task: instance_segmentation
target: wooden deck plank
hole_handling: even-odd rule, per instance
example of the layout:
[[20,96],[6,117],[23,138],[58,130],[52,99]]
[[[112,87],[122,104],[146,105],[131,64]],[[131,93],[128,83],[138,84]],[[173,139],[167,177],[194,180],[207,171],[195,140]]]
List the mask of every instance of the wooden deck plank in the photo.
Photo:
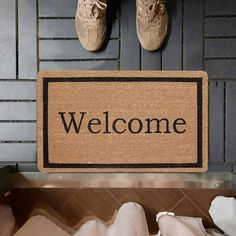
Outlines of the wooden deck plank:
[[153,52],[149,52],[145,50],[142,47],[141,52],[141,69],[144,70],[161,70],[161,50],[160,50]]
[[18,64],[19,68],[19,79],[36,79],[37,73],[37,23],[36,4],[36,0],[19,0],[18,3],[18,52],[19,60]]
[[1,129],[0,136],[0,141],[36,141],[36,123],[0,123],[0,131]]
[[[53,17],[51,18],[58,17],[74,17],[76,12],[78,0],[38,0],[39,4],[39,17]],[[112,0],[112,4],[108,1],[107,16],[110,17],[118,17],[120,8],[120,1],[118,0]]]
[[21,82],[11,81],[13,82],[5,81],[0,81],[0,100],[35,100],[36,98],[36,82]]
[[74,17],[76,12],[77,6],[77,0],[38,0],[39,12],[39,17]]
[[232,38],[227,39],[223,39],[219,38],[221,39],[206,39],[205,42],[205,58],[236,58],[236,39]]
[[58,59],[64,60],[73,59],[118,59],[119,55],[119,40],[110,40],[103,50],[101,50],[97,52],[90,52],[86,50],[83,48],[78,40],[40,40],[39,45],[39,55],[41,60],[45,60],[45,59],[49,60]]
[[[75,30],[75,26],[74,19],[40,19],[39,22],[39,37],[42,38],[73,38],[77,39],[77,35]],[[119,38],[119,20],[117,19],[109,19],[109,23],[108,24],[109,26],[107,34],[107,38]]]
[[82,61],[74,62],[76,61],[62,62],[40,62],[40,69],[43,70],[118,70],[118,61],[114,60],[111,61],[107,60],[102,61],[98,60],[100,61]]
[[162,69],[165,70],[181,70],[182,68],[182,0],[170,0],[172,1],[167,1],[167,7],[169,14],[169,24],[168,33],[169,31],[166,41],[166,43],[163,48],[162,53]]
[[126,70],[130,69],[131,70],[139,70],[140,68],[140,46],[136,33],[136,14],[135,9],[136,6],[135,1],[123,1],[121,5],[121,38],[120,65],[120,69]]
[[0,143],[0,162],[10,162],[8,161],[15,162],[27,161],[31,162],[36,161],[36,144],[34,143]]
[[34,102],[1,102],[0,105],[0,120],[8,121],[9,120],[36,120],[36,103]]
[[211,16],[223,16],[232,15],[236,15],[236,1],[234,0],[204,0],[206,1],[205,4],[206,8],[205,11],[206,15]]
[[209,126],[209,162],[212,163],[223,163],[224,161],[224,82],[216,82],[212,81],[209,85],[209,121],[210,119]]
[[232,59],[233,60],[209,60],[205,61],[205,70],[208,72],[210,80],[211,79],[217,79],[221,80],[228,79],[236,79],[236,60]]
[[236,35],[236,18],[234,17],[214,17],[212,18],[206,18],[205,21],[205,36],[208,37],[235,37]]
[[183,28],[184,26],[183,33],[183,69],[186,70],[202,70],[203,68],[203,43],[204,39],[203,32],[203,0],[194,1],[192,0],[185,0],[184,3],[184,21]]
[[16,7],[15,0],[0,0],[0,51],[2,56],[0,58],[0,79],[16,79]]
[[236,140],[236,108],[235,104],[236,98],[236,83],[234,82],[227,82],[226,85],[226,151],[226,162],[231,163],[236,163],[236,144],[235,146]]

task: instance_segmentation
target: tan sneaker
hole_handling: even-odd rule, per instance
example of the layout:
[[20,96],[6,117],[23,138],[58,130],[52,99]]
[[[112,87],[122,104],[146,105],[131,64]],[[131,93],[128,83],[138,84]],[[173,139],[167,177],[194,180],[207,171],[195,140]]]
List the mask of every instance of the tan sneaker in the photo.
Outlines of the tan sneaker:
[[84,48],[90,51],[96,51],[100,49],[104,41],[106,34],[106,13],[107,3],[106,5],[107,0],[78,0],[78,5],[76,14],[75,19],[75,25],[77,34],[79,39],[81,43]]
[[137,35],[141,45],[143,48],[149,51],[153,51],[161,47],[162,44],[167,34],[168,20],[168,15],[165,4],[165,0],[136,0],[136,25]]

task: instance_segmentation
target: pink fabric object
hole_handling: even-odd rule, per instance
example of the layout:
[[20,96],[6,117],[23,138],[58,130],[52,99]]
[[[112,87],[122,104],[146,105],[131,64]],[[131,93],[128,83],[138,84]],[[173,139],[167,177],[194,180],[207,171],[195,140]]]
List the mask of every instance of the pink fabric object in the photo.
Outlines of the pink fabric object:
[[6,205],[0,205],[0,236],[11,236],[15,225],[15,217],[13,215],[11,208]]
[[110,231],[112,234],[108,236],[148,236],[149,234],[148,228],[145,215],[143,208],[139,204],[131,202],[128,203],[124,204],[123,204],[119,210],[115,221]]
[[236,199],[232,197],[217,196],[212,202],[209,210],[209,214],[210,214],[215,224],[221,229],[228,235],[231,236],[235,236],[236,234]]
[[72,236],[149,236],[147,224],[145,214],[143,208],[139,204],[130,202],[129,203],[123,204],[120,208],[116,216],[116,218],[113,224],[109,226],[105,225],[102,221],[98,220],[93,220],[89,221],[81,226],[80,229]]
[[102,221],[98,220],[90,220],[83,224],[80,228],[74,235],[75,236],[106,236],[107,234],[108,229],[107,227]]
[[69,234],[57,225],[55,224],[45,217],[40,215],[38,215],[30,218],[14,235],[15,236],[69,236]]
[[212,234],[208,234],[205,229],[202,223],[202,219],[201,218],[187,217],[175,216],[166,215],[159,217],[158,222],[159,227],[161,236],[209,236]]

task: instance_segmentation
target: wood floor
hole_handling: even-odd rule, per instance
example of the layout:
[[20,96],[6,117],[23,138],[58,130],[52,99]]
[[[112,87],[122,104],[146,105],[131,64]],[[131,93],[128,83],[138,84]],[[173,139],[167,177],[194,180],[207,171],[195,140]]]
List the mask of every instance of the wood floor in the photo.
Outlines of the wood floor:
[[136,35],[135,16],[135,0],[116,0],[108,1],[108,10],[107,25],[108,29],[107,38],[103,48],[98,52],[94,53],[84,50],[77,39],[74,27],[74,17],[78,0],[0,0],[0,50],[1,54],[0,61],[0,167],[9,164],[14,165],[21,171],[36,171],[36,78],[38,70],[74,70],[84,69],[115,70],[206,70],[209,74],[209,147],[210,171],[225,171],[230,172],[235,170],[236,160],[236,108],[235,104],[236,96],[236,10],[236,0],[167,0],[167,7],[169,15],[169,22],[168,35],[164,46],[156,52],[147,52],[141,48]]
[[94,215],[105,221],[107,221],[111,219],[115,211],[119,209],[121,205],[127,202],[135,202],[143,206],[146,216],[150,233],[157,233],[158,229],[155,219],[155,215],[161,211],[170,211],[175,213],[176,215],[187,216],[201,217],[205,227],[215,227],[208,212],[210,204],[214,197],[219,195],[236,197],[236,193],[229,190],[199,189],[155,189],[139,188],[125,189],[111,188],[107,189],[101,188],[89,189],[91,188],[73,189],[51,189],[44,188],[42,189],[13,189],[7,196],[0,199],[0,203],[5,203],[10,205],[16,218],[17,228],[23,225],[30,216],[32,215],[36,208],[44,209],[48,213],[62,222],[67,226],[77,228],[76,225],[85,217]]

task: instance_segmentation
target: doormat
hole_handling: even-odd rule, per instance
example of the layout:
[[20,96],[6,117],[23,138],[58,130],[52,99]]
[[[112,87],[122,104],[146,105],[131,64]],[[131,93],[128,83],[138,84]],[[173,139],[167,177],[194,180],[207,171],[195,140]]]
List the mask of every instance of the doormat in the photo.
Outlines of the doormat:
[[38,168],[44,172],[203,172],[207,170],[208,156],[208,81],[206,72],[179,72],[109,71],[69,71],[65,72],[40,72],[38,77],[38,135],[37,142]]

